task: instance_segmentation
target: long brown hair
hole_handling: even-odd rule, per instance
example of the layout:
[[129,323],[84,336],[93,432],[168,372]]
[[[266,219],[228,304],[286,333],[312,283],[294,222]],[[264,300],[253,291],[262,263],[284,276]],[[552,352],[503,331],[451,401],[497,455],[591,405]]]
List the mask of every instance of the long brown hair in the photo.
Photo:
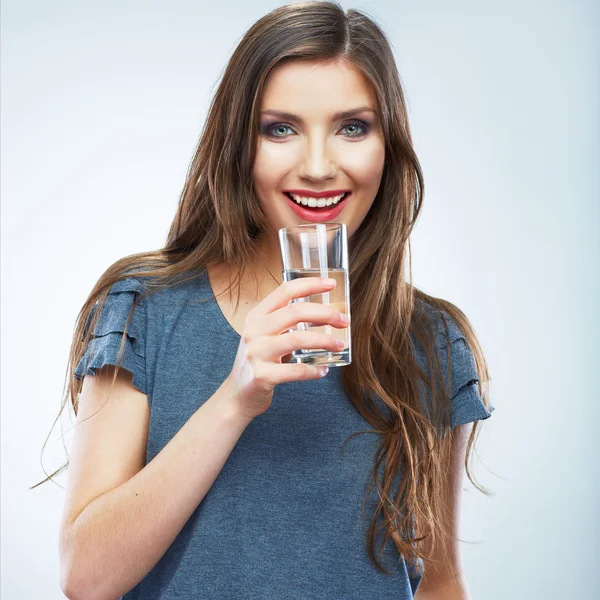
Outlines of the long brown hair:
[[[212,264],[226,262],[241,279],[247,259],[254,265],[259,259],[260,237],[270,227],[253,189],[253,169],[259,125],[260,99],[270,70],[288,60],[347,61],[364,72],[376,92],[386,145],[386,159],[380,187],[371,209],[350,242],[350,272],[352,311],[353,363],[342,370],[345,391],[358,411],[382,438],[375,458],[370,487],[375,482],[378,501],[368,529],[368,556],[379,570],[388,574],[375,555],[375,536],[383,529],[382,548],[389,536],[409,563],[419,569],[418,558],[430,560],[438,542],[444,546],[450,532],[444,517],[444,482],[449,466],[452,431],[449,422],[450,396],[440,363],[435,320],[424,306],[431,307],[444,325],[448,370],[450,374],[449,337],[445,314],[456,322],[475,357],[479,392],[489,410],[487,365],[473,328],[463,312],[450,302],[428,295],[411,284],[410,235],[422,208],[424,185],[422,171],[413,147],[403,91],[391,49],[384,33],[373,19],[356,10],[345,10],[336,2],[313,1],[281,6],[257,21],[244,36],[231,57],[215,95],[184,185],[164,249],[128,256],[116,262],[100,278],[77,317],[67,370],[68,388],[60,413],[70,400],[77,415],[78,395],[83,384],[72,373],[84,354],[111,285],[135,272],[138,279],[148,278],[149,293],[177,284],[185,272],[200,276]],[[475,481],[468,467],[478,427],[476,420],[469,436],[465,466],[470,481],[483,493],[491,495]],[[417,340],[427,357],[428,373],[416,363],[410,336]],[[433,413],[425,416],[418,389],[424,382],[433,406]],[[396,494],[392,494],[393,481],[401,474]],[[68,461],[35,488],[68,466]],[[378,397],[388,409],[384,414],[377,405]],[[410,281],[404,281],[407,262]],[[383,527],[377,527],[378,516],[383,518]],[[377,475],[383,467],[382,481]]]

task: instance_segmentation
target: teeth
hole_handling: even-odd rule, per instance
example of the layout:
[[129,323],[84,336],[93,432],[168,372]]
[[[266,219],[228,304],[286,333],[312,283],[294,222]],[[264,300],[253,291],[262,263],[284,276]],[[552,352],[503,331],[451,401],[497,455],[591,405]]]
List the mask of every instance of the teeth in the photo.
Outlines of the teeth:
[[293,194],[289,194],[296,202],[296,203],[311,207],[322,207],[329,206],[333,204],[337,204],[345,194],[341,194],[337,196],[328,198],[319,198],[319,199],[308,197],[303,197]]

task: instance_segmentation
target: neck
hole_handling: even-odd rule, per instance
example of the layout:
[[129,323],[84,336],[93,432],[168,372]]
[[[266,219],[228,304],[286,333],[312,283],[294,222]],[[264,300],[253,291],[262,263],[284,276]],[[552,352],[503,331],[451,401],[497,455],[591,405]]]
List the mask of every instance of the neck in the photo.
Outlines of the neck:
[[259,301],[277,288],[282,282],[282,267],[278,239],[265,238],[261,242],[259,248],[259,257],[253,261],[245,261],[243,274],[237,282],[242,270],[233,266],[222,263],[210,269],[215,281],[215,287],[228,287],[230,283],[236,282],[232,288],[232,292],[236,291],[239,284],[241,295],[249,301]]
[[268,288],[274,289],[282,283],[282,265],[278,237],[265,234],[260,242],[259,249],[259,258],[252,264],[247,264],[247,271],[252,281],[255,277]]

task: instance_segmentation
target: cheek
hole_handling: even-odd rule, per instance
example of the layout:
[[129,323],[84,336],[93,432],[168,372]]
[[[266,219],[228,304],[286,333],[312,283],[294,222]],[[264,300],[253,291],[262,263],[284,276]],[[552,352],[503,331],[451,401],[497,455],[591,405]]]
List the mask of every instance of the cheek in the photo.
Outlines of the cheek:
[[344,153],[342,165],[344,169],[352,178],[357,185],[364,186],[365,188],[378,187],[383,171],[385,156],[385,149],[383,144],[379,140],[375,140],[371,143],[366,142],[351,144],[347,146],[356,146],[350,148]]
[[256,155],[254,169],[254,177],[256,188],[267,189],[272,188],[277,186],[283,177],[292,167],[294,163],[294,157],[289,146],[286,149],[284,144],[259,144]]

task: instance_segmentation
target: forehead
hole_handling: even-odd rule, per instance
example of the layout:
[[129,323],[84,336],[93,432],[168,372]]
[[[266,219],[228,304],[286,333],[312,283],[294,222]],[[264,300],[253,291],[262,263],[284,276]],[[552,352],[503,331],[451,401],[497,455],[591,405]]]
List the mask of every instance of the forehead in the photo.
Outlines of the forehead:
[[307,115],[313,112],[334,112],[348,108],[364,105],[377,109],[376,94],[369,80],[358,68],[347,62],[321,62],[291,61],[273,68],[267,79],[261,103],[261,110],[280,109]]

